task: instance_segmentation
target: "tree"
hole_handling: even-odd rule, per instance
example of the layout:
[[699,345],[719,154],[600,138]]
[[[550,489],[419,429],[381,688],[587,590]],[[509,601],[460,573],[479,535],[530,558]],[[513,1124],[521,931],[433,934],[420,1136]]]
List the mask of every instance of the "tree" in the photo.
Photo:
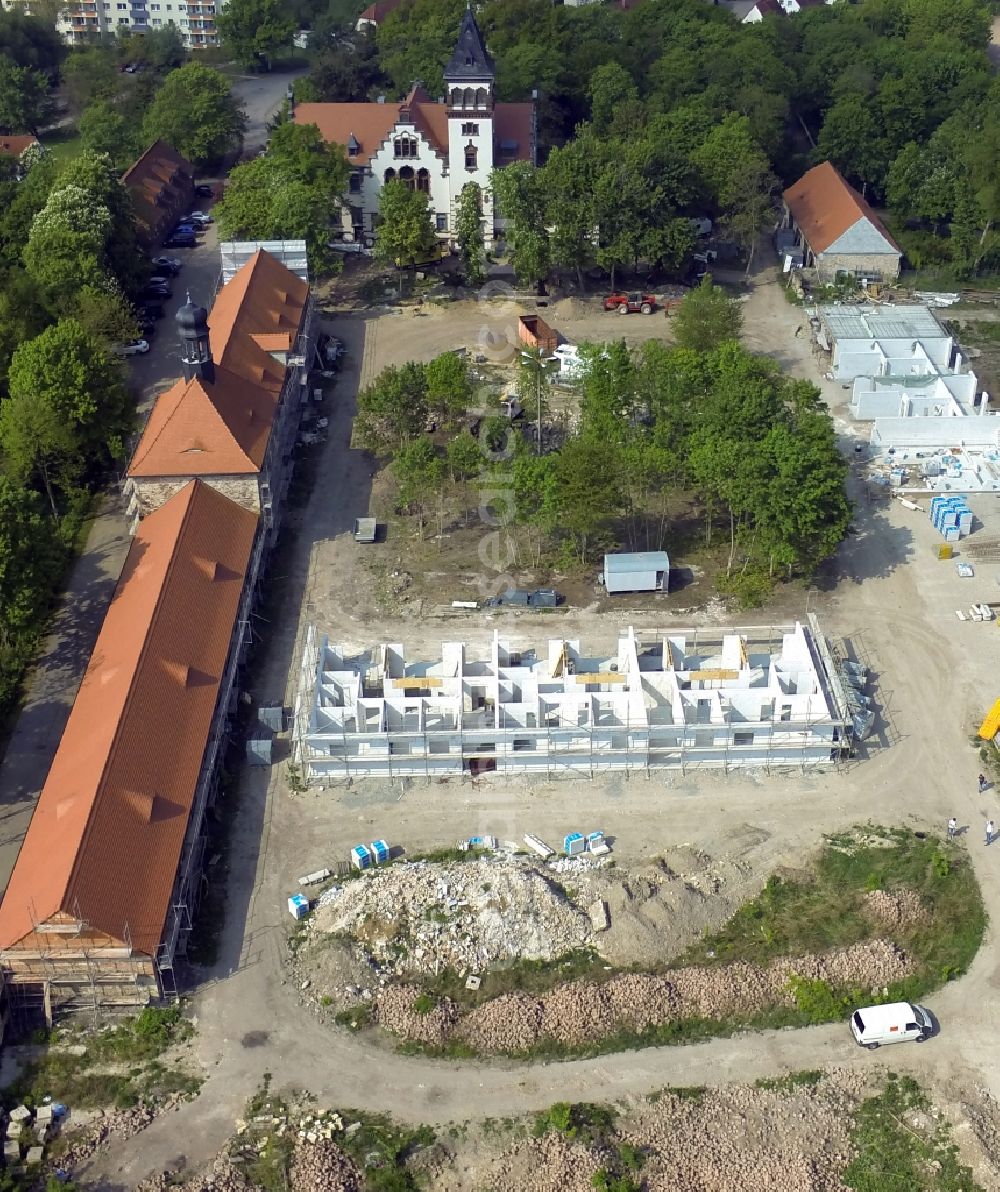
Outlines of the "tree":
[[440,422],[446,423],[465,413],[472,398],[472,384],[466,360],[455,352],[445,352],[432,360],[425,366],[426,400],[429,410],[436,415]]
[[198,62],[191,62],[168,74],[150,106],[144,122],[144,134],[147,140],[163,139],[199,166],[219,160],[238,144],[246,126],[246,118],[232,94],[227,79],[219,72]]
[[33,0],[31,16],[16,8],[0,11],[0,44],[3,48],[3,53],[18,66],[33,69],[53,79],[67,51],[55,29],[57,13],[53,13],[51,19],[42,11],[40,2]]
[[617,61],[599,65],[591,75],[587,93],[591,103],[591,125],[600,136],[623,132],[622,123],[627,119],[634,124],[636,114],[642,110],[638,100],[638,91],[631,75]]
[[420,533],[422,538],[426,507],[432,497],[440,491],[445,469],[444,463],[435,453],[433,445],[427,436],[419,436],[402,445],[394,459],[393,466],[398,481],[398,498],[400,506],[406,510],[415,507],[418,513]]
[[30,631],[38,625],[50,599],[52,588],[61,573],[64,557],[61,544],[35,493],[18,485],[7,476],[0,476],[0,655],[5,659],[0,671],[7,672],[6,657]]
[[49,313],[40,302],[37,287],[23,270],[15,267],[7,273],[0,294],[0,382],[5,382],[10,359],[19,344],[39,334],[51,319]]
[[24,252],[24,262],[28,273],[47,296],[50,303],[73,301],[77,292],[85,285],[99,286],[104,279],[103,260],[104,248],[112,227],[111,212],[89,190],[69,182],[52,190],[43,209],[35,216]]
[[495,169],[491,175],[491,185],[496,213],[508,222],[504,236],[510,248],[511,262],[519,281],[534,283],[542,281],[548,273],[550,260],[550,248],[545,219],[545,192],[541,172],[527,162],[517,162],[503,169]]
[[728,340],[739,340],[742,328],[742,313],[739,302],[729,297],[721,287],[714,285],[710,275],[705,275],[698,286],[685,296],[675,316],[675,329],[678,345],[698,351],[707,351]]
[[464,480],[479,473],[485,463],[482,448],[474,436],[468,430],[464,430],[449,440],[446,451],[448,468],[453,480]]
[[223,43],[243,65],[250,67],[290,42],[297,25],[282,0],[231,0],[217,16],[217,27]]
[[19,389],[0,404],[0,442],[10,474],[23,483],[32,480],[39,482],[46,495],[54,521],[59,519],[59,507],[56,497],[57,487],[68,491],[78,483],[84,467],[81,448],[72,427],[48,398]]
[[53,108],[48,81],[44,75],[27,67],[19,67],[6,54],[0,54],[0,130],[9,134],[37,133],[51,120]]
[[184,44],[179,31],[173,24],[157,29],[153,29],[142,35],[141,58],[155,70],[166,73],[182,66],[186,55]]
[[306,238],[312,268],[317,269],[330,265],[332,255],[328,247],[331,218],[338,210],[347,185],[349,166],[342,147],[326,143],[316,126],[285,123],[275,129],[265,155],[235,168],[231,173],[224,197],[215,207],[215,217],[223,236],[238,239]]
[[423,432],[428,416],[426,370],[422,364],[411,362],[399,367],[391,366],[382,371],[374,383],[359,393],[354,429],[354,437],[361,448],[378,453],[397,451],[409,440]]
[[[31,420],[39,425],[65,456],[71,478],[79,479],[84,467],[102,467],[121,455],[131,419],[131,405],[121,362],[108,353],[103,343],[90,334],[73,318],[64,318],[18,348],[11,360],[9,402],[23,409],[32,404]],[[58,434],[54,433],[53,423],[58,423]]]
[[104,288],[93,286],[84,286],[76,296],[73,305],[73,314],[85,331],[108,345],[125,343],[139,335],[134,309],[117,288]]
[[575,437],[568,440],[559,454],[555,466],[556,487],[559,507],[559,524],[577,540],[581,562],[585,564],[592,539],[608,526],[620,510],[621,498],[611,445]]
[[378,232],[374,250],[376,259],[399,266],[411,266],[425,261],[437,246],[437,238],[430,220],[427,194],[421,191],[411,190],[401,181],[391,180],[383,186],[380,194]]
[[592,258],[596,215],[594,199],[597,167],[590,145],[578,139],[552,151],[543,171],[546,201],[546,218],[550,227],[549,238],[553,264],[576,270],[579,287],[584,290],[583,269]]
[[130,162],[137,156],[138,147],[134,128],[121,112],[105,100],[92,102],[82,113],[78,125],[82,147],[96,153],[105,154],[117,164],[124,165]]
[[482,213],[482,196],[479,184],[470,181],[463,186],[456,205],[455,232],[465,278],[468,284],[473,286],[481,284],[485,278],[485,254]]
[[121,77],[115,65],[114,54],[110,47],[101,46],[73,47],[62,69],[62,81],[74,110],[85,114],[90,105],[96,101],[109,101],[118,91]]

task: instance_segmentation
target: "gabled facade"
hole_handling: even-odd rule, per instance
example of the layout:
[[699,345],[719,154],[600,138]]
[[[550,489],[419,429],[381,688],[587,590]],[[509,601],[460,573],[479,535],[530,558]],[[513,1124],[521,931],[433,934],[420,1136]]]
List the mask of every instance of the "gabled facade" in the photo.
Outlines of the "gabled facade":
[[871,280],[893,280],[899,275],[902,252],[881,221],[863,197],[848,184],[830,162],[825,162],[808,171],[798,182],[784,192],[784,214],[783,227],[793,232],[796,245],[803,249],[804,267],[815,269],[817,277],[823,281],[833,281],[840,272]]
[[195,476],[257,515],[271,538],[277,533],[280,512],[291,474],[291,458],[303,397],[307,390],[309,356],[314,349],[314,313],[308,285],[262,249],[219,292],[211,314],[189,301],[176,316],[184,350],[185,377],[158,397],[129,466],[126,485],[130,516],[137,520],[159,507]]
[[465,183],[476,182],[483,193],[484,235],[489,246],[494,237],[494,214],[489,185],[492,169],[519,161],[534,161],[537,152],[533,103],[499,104],[495,102],[495,66],[487,52],[471,9],[465,10],[456,48],[444,72],[446,95],[434,101],[418,83],[401,103],[309,103],[297,105],[293,117],[299,124],[315,124],[327,141],[344,146],[352,170],[342,218],[345,239],[370,241],[376,230],[381,187],[393,178],[427,194],[436,229],[442,239],[450,239],[454,229],[456,203]]

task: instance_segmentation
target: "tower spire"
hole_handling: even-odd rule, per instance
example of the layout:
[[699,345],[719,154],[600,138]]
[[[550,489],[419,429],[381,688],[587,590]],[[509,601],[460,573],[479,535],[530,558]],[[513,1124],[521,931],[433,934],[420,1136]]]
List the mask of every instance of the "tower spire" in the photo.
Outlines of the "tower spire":
[[462,81],[491,82],[495,79],[495,64],[486,49],[471,6],[471,2],[467,2],[467,6],[464,13],[455,50],[444,72],[445,81]]

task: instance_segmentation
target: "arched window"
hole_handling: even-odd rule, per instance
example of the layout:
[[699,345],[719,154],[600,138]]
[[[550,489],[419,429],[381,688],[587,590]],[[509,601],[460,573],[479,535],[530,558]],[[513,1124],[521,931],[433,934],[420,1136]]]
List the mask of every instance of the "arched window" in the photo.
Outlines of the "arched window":
[[394,168],[389,168],[385,170],[384,177],[384,183],[387,183],[396,179],[396,172]]
[[428,193],[430,189],[430,179],[429,172],[425,167],[418,170],[416,178],[416,189]]
[[475,98],[475,91],[471,88],[465,88],[463,92],[463,107],[467,108],[471,108],[474,106]]
[[411,190],[415,190],[415,177],[413,167],[405,166],[399,170],[399,180]]
[[488,93],[486,88],[478,88],[476,92],[476,108],[487,108],[488,98]]
[[470,143],[466,145],[464,152],[465,162],[465,167],[468,171],[477,169],[478,152],[477,148]]

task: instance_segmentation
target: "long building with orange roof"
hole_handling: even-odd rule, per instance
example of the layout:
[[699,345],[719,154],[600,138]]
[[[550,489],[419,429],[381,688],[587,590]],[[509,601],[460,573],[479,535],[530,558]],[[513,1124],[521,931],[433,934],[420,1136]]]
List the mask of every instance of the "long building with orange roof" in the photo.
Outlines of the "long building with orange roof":
[[308,285],[262,250],[219,292],[211,314],[189,300],[177,314],[186,376],[158,398],[132,459],[126,484],[135,538],[0,905],[0,969],[13,1007],[49,1020],[64,1010],[138,1007],[175,993],[175,965],[184,954],[200,892],[205,813],[218,788],[218,774],[237,697],[236,676],[263,567],[276,532],[312,357],[314,315]]

